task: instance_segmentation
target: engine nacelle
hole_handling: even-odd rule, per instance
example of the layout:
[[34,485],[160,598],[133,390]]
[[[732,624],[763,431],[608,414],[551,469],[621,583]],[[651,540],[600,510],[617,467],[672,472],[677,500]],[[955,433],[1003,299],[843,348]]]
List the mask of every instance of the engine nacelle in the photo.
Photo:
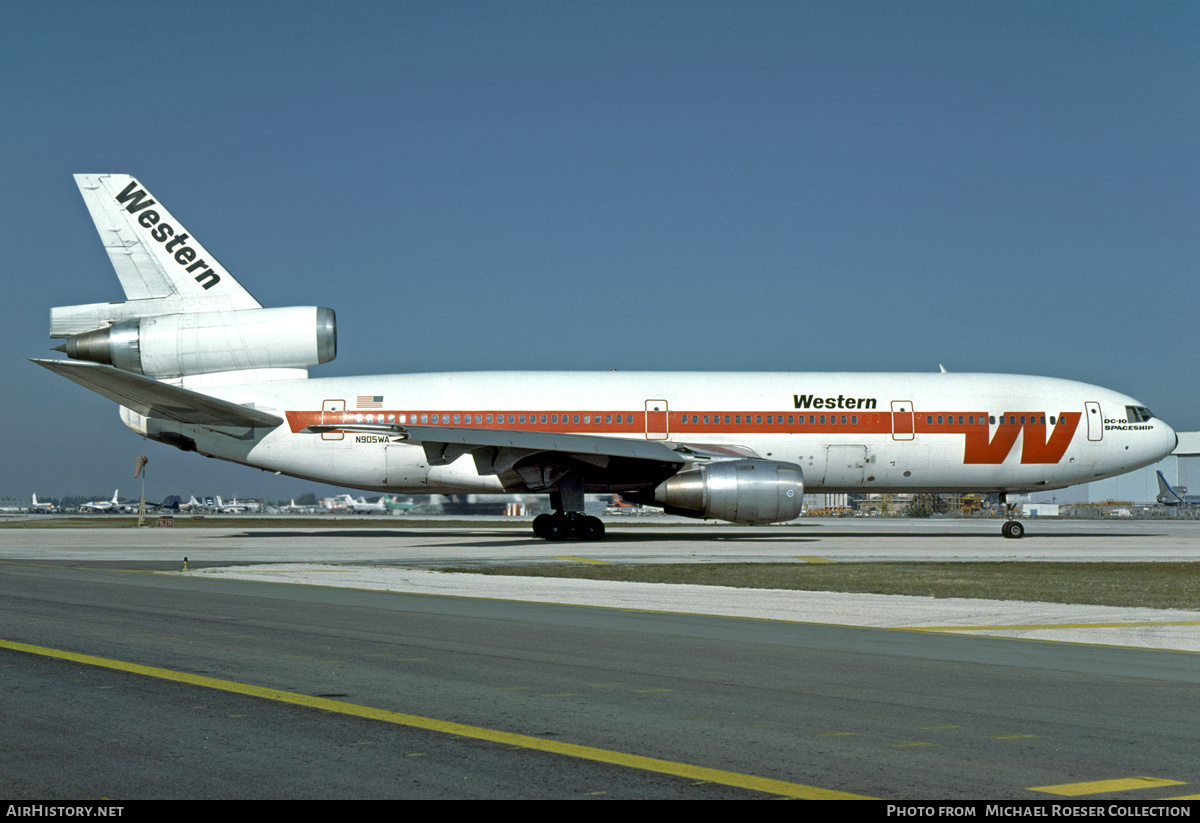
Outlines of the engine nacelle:
[[118,321],[109,326],[72,336],[59,348],[71,358],[112,365],[123,370],[158,378],[252,369],[305,368],[332,361],[336,355],[336,324],[333,310],[322,307],[288,307],[280,308],[170,314]]
[[653,493],[653,501],[669,513],[692,517],[712,518],[739,523],[771,523],[792,520],[801,514],[804,486],[801,466],[789,463],[755,459],[742,459],[705,464],[673,476],[656,487]]

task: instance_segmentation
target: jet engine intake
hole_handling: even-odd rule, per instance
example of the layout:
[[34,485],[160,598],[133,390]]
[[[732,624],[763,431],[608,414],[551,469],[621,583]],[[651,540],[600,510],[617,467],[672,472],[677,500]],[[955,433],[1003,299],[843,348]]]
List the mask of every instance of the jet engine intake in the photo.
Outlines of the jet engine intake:
[[188,313],[152,316],[118,321],[109,326],[71,336],[58,350],[64,351],[70,358],[111,365],[119,369],[158,378],[263,368],[305,368],[332,361],[336,355],[336,324],[334,310],[322,307],[287,307],[280,308]]
[[801,513],[804,487],[801,467],[791,463],[754,459],[744,459],[710,463],[680,473],[666,480],[653,490],[653,501],[668,513],[691,517],[716,519],[747,524],[782,522],[794,519]]

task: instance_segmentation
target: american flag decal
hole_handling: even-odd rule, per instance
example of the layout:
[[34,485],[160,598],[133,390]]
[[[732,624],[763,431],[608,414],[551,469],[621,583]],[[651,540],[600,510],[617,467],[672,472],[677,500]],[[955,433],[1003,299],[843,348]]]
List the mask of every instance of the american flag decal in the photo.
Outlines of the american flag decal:
[[375,409],[382,408],[383,396],[357,395],[356,408],[361,409]]

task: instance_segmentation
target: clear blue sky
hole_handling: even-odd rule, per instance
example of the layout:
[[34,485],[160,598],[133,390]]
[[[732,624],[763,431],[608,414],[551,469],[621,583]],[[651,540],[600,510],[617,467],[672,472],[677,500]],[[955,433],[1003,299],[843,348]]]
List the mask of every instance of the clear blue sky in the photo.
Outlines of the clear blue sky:
[[7,195],[0,200],[6,314],[0,360],[6,418],[0,496],[133,493],[132,459],[149,455],[152,499],[173,493],[289,497],[314,486],[176,452],[125,430],[112,404],[24,360],[49,354],[48,307],[123,298],[70,174],[113,171],[135,174],[264,305],[323,304],[338,311],[339,358],[312,375],[486,369],[937,370],[1047,374],[1101,384],[1136,396],[1179,429],[1200,429],[1197,346],[1200,284],[1200,3],[992,2],[440,2],[0,3],[0,144]]

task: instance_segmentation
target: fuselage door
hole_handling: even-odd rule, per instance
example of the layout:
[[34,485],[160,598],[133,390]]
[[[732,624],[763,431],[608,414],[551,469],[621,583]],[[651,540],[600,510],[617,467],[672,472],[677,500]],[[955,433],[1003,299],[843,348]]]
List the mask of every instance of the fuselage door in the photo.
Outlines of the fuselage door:
[[668,404],[666,400],[645,400],[645,411],[646,439],[655,440],[665,440],[669,437],[668,422]]
[[[340,399],[328,399],[323,401],[322,412],[322,424],[327,425],[343,422],[343,417],[345,409],[345,401]],[[323,440],[342,440],[344,437],[344,432],[326,432],[321,435]]]
[[913,406],[910,401],[891,401],[892,415],[892,440],[913,440],[915,436]]
[[1100,407],[1097,402],[1087,401],[1085,406],[1087,421],[1087,436],[1089,441],[1101,441],[1103,437],[1103,420]]

